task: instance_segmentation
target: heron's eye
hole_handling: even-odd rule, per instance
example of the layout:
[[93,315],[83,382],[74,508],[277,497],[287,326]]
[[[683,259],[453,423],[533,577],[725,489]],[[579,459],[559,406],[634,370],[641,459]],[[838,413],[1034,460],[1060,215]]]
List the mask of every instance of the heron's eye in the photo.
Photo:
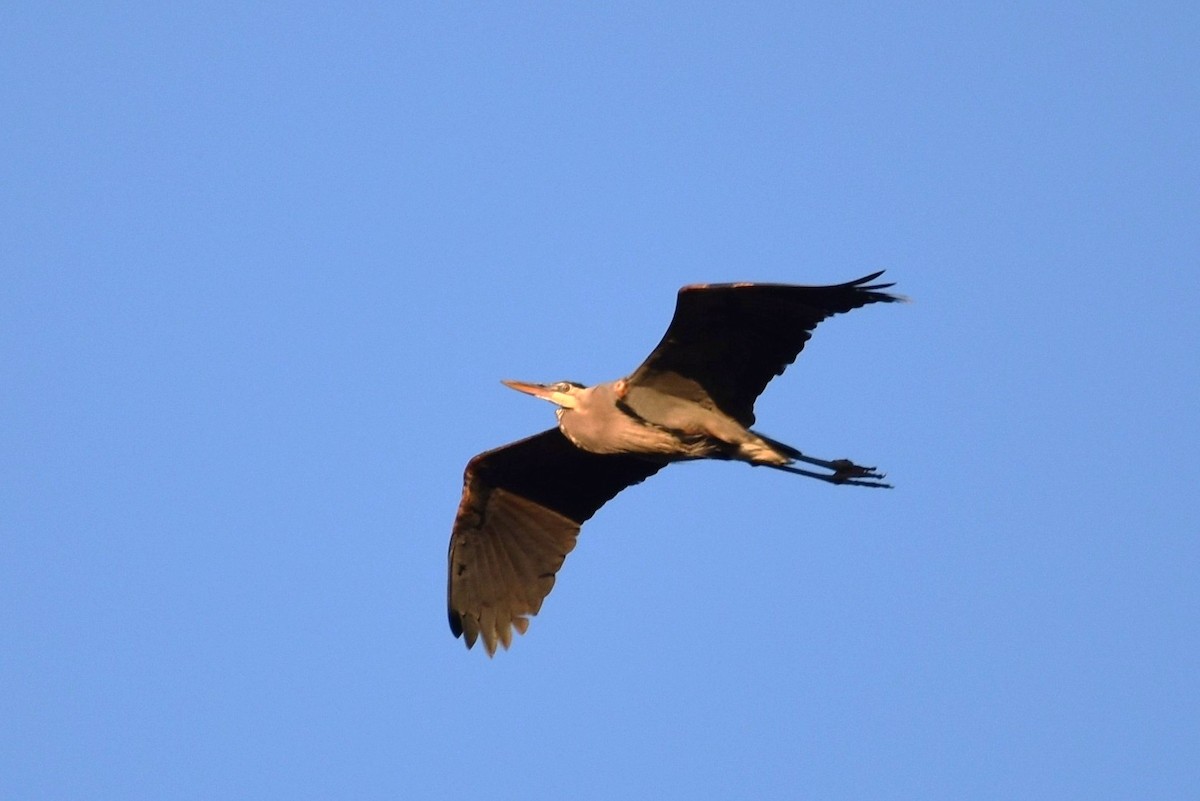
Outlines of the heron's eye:
[[554,387],[554,391],[566,394],[570,391],[571,387],[569,383],[565,382],[558,382]]

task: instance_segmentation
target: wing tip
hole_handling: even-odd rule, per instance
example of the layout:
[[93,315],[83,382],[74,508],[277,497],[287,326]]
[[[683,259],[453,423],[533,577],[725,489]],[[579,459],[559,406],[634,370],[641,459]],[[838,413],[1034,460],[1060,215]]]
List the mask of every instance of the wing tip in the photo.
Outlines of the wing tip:
[[895,281],[875,284],[870,283],[883,276],[886,270],[880,270],[862,277],[839,284],[827,285],[808,285],[745,281],[721,283],[697,283],[684,285],[678,291],[680,295],[687,293],[716,289],[763,287],[773,287],[803,289],[820,289],[827,290],[846,289],[864,292],[879,296],[874,299],[889,302],[912,302],[907,296],[883,291],[895,286]]
[[467,649],[472,650],[477,641],[482,637],[485,650],[489,658],[492,658],[500,647],[507,651],[512,643],[514,629],[518,635],[524,635],[529,630],[530,618],[522,614],[514,615],[510,621],[506,623],[498,619],[489,620],[490,615],[486,613],[479,617],[469,614],[465,615],[451,608],[448,612],[449,626],[455,638],[462,638]]
[[839,286],[867,293],[876,301],[889,302],[912,303],[911,298],[902,294],[883,291],[895,286],[895,282],[890,282],[873,284],[869,282],[874,281],[884,274],[886,270],[879,271]]

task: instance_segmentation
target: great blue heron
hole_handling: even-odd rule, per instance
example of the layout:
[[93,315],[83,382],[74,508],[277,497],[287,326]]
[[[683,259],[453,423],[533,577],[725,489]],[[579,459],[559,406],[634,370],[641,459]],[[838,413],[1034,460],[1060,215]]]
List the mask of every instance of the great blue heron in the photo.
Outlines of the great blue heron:
[[[465,468],[463,493],[449,546],[448,612],[451,631],[471,648],[481,635],[490,657],[499,645],[510,647],[513,627],[523,634],[554,585],[555,575],[575,543],[581,525],[621,490],[644,480],[671,462],[706,458],[744,461],[838,484],[889,488],[878,472],[845,459],[819,460],[752,430],[754,402],[771,379],[793,362],[821,320],[871,303],[903,300],[884,291],[893,284],[871,284],[882,272],[836,286],[803,286],[747,283],[685,286],[679,291],[674,316],[661,342],[629,377],[591,387],[569,382],[544,385],[505,381],[506,386],[555,403],[558,427],[474,457]],[[822,473],[793,466],[795,462],[822,468]]]

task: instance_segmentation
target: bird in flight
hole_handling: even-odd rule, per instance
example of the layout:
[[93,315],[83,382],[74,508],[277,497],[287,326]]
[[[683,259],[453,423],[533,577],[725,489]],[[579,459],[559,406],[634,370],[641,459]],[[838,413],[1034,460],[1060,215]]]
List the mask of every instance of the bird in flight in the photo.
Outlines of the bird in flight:
[[662,340],[630,376],[590,387],[567,381],[544,385],[504,380],[506,386],[556,404],[557,427],[473,457],[465,468],[464,487],[449,545],[448,610],[450,629],[471,648],[481,636],[489,656],[511,644],[513,628],[523,635],[555,583],[555,575],[573,547],[582,524],[623,489],[643,481],[671,462],[702,459],[737,460],[842,485],[888,488],[879,472],[846,459],[820,460],[753,430],[755,401],[769,382],[795,360],[821,320],[873,303],[901,301],[904,297],[884,291],[894,284],[874,282],[882,271],[844,284],[820,286],[745,283],[688,285],[679,290],[674,315]]

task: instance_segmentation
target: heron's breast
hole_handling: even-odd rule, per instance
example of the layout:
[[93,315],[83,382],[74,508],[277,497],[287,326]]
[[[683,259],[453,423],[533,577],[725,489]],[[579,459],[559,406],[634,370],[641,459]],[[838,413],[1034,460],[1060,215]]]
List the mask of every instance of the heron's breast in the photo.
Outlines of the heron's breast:
[[606,415],[602,420],[567,413],[559,418],[559,427],[567,438],[578,447],[593,453],[612,454],[678,454],[681,450],[681,442],[669,432],[624,414]]

